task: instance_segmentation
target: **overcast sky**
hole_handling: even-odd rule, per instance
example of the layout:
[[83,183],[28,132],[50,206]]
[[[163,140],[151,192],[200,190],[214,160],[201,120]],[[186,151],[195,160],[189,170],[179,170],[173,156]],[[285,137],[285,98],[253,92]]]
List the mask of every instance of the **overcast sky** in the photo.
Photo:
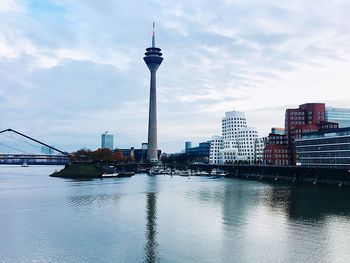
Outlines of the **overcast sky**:
[[147,140],[149,72],[142,59],[146,48],[151,44],[152,21],[156,21],[156,45],[163,49],[164,61],[158,71],[158,146],[165,152],[181,151],[185,140],[192,140],[195,144],[208,139],[215,134],[220,134],[221,119],[225,111],[236,110],[245,111],[249,126],[257,127],[261,136],[266,136],[271,126],[283,126],[285,108],[294,107],[307,102],[326,102],[328,106],[350,107],[350,0],[261,1],[253,0],[190,1],[186,0],[169,1],[153,0],[136,1],[100,0],[36,0],[32,1],[16,0],[0,0],[0,95],[1,129],[12,128],[18,130],[63,150],[71,151],[84,147],[96,150],[100,145],[100,134],[107,130],[115,135],[115,147],[138,147]]

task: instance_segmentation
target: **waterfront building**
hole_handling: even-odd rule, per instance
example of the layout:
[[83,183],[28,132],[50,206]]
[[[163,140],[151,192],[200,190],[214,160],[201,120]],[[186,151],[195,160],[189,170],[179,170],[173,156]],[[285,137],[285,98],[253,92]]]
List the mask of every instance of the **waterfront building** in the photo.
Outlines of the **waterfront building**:
[[238,136],[237,140],[238,144],[238,151],[240,159],[244,161],[248,162],[252,164],[255,160],[255,144],[256,140],[258,137],[258,133],[255,127],[245,127],[241,128],[238,132]]
[[190,141],[186,141],[185,144],[185,151],[190,148],[192,148],[192,142]]
[[263,159],[263,163],[269,165],[278,165],[283,166],[288,165],[290,164],[289,157],[290,156],[289,151],[288,145],[277,145],[269,144],[264,148]]
[[195,147],[186,148],[185,151],[186,156],[190,157],[191,158],[196,158],[198,162],[199,161],[203,162],[208,163],[210,152],[211,141],[205,141],[207,142],[203,142],[199,143],[199,145]]
[[326,121],[329,122],[334,122],[339,124],[339,128],[341,128],[350,127],[350,109],[346,108],[340,108],[330,107],[326,107]]
[[225,112],[225,116],[222,119],[222,144],[223,142],[222,148],[220,151],[220,163],[234,163],[240,159],[238,139],[239,135],[239,130],[247,127],[246,119],[244,112],[238,111],[231,111]]
[[221,153],[222,148],[223,150],[223,140],[221,136],[215,136],[217,135],[213,136],[210,142],[209,162],[209,163],[214,164],[218,164],[222,162]]
[[228,111],[230,112],[225,112],[225,116],[222,119],[222,137],[224,145],[224,149],[227,149],[238,148],[238,134],[240,129],[248,127],[247,126],[246,120],[244,112],[238,111]]
[[285,132],[288,142],[289,154],[290,154],[289,158],[290,164],[295,165],[297,160],[296,150],[294,140],[301,137],[302,133],[316,131],[324,129],[334,128],[338,127],[336,123],[326,122],[325,103],[307,103],[305,104],[299,105],[299,107],[295,109],[287,109],[285,115]]
[[271,128],[271,133],[276,134],[282,135],[286,133],[285,132],[284,128],[274,127]]
[[307,103],[305,104],[299,105],[299,108],[291,109],[287,109],[285,115],[285,130],[287,137],[288,141],[295,140],[295,130],[298,126],[298,128],[302,128],[302,125],[309,125],[310,129],[312,125],[316,127],[320,121],[325,121],[325,103]]
[[263,152],[263,163],[269,165],[289,165],[290,163],[290,157],[287,136],[284,134],[280,134],[279,130],[276,133],[276,129],[272,128],[271,131],[265,141],[266,145]]
[[[147,149],[142,149],[144,148],[138,149],[133,148],[135,147],[130,147],[132,148],[120,149],[119,148],[112,152],[120,152],[126,161],[127,161],[143,162],[147,160]],[[158,160],[161,154],[161,150],[158,150],[157,153]]]
[[[263,139],[257,141],[258,133],[255,127],[247,127],[247,123],[244,112],[238,111],[230,111],[225,113],[225,115],[222,119],[222,137],[215,136],[212,140],[209,161],[212,163],[235,163],[240,162],[251,163],[255,163],[257,159],[262,159],[262,150],[260,148],[263,143]],[[258,156],[256,151],[258,148]]]
[[111,150],[113,150],[113,139],[114,141],[113,135],[107,133],[109,132],[107,130],[105,133],[101,135],[101,148],[107,148]]
[[148,161],[154,162],[158,161],[157,148],[157,113],[156,90],[156,73],[163,60],[162,56],[161,49],[155,46],[155,42],[154,23],[153,23],[152,46],[146,49],[144,60],[148,67],[150,72],[150,88],[149,109],[149,113],[148,136],[148,146],[147,157]]
[[255,141],[255,152],[254,163],[259,164],[261,164],[263,161],[263,153],[265,146],[265,139],[263,138],[256,138]]
[[302,134],[301,138],[296,139],[295,143],[298,155],[298,164],[305,166],[313,166],[336,167],[343,167],[350,168],[350,127],[343,128],[323,130],[312,132]]

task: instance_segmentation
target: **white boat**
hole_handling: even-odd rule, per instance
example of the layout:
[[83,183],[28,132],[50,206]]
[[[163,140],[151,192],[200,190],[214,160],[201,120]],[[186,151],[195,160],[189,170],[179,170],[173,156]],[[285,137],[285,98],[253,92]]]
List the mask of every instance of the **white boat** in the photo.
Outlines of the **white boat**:
[[29,165],[25,160],[21,166],[24,167],[29,167]]
[[216,178],[221,177],[223,177],[227,175],[224,171],[217,169],[213,169],[211,173],[212,176]]
[[184,170],[180,171],[180,174],[178,175],[183,176],[190,176],[191,174],[189,170]]
[[161,171],[158,167],[154,167],[149,170],[149,175],[160,175],[165,173],[162,169]]
[[207,172],[205,171],[201,171],[196,174],[199,176],[206,176],[211,175]]
[[102,173],[102,178],[107,178],[118,177],[119,173],[111,173],[107,174],[109,173],[104,173],[103,175]]

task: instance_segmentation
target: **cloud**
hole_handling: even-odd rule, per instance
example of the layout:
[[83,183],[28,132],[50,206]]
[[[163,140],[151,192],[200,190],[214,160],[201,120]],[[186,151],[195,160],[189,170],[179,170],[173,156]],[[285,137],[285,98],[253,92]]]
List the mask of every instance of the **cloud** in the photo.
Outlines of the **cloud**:
[[2,0],[0,7],[0,13],[8,13],[19,12],[23,12],[25,9],[14,0]]
[[100,132],[108,130],[115,134],[117,145],[124,147],[140,145],[147,137],[147,116],[149,88],[149,73],[142,59],[146,47],[150,45],[151,23],[156,22],[156,43],[163,49],[164,61],[158,71],[159,145],[166,151],[180,150],[186,138],[196,141],[203,140],[220,131],[220,121],[226,110],[243,110],[247,112],[249,125],[258,127],[262,135],[266,135],[270,126],[283,126],[283,105],[295,105],[315,101],[333,101],[333,107],[343,100],[350,83],[349,65],[350,53],[350,25],[347,21],[350,5],[346,0],[320,1],[249,1],[237,0],[215,1],[188,1],[180,0],[176,2],[151,0],[143,1],[104,1],[103,5],[96,1],[78,1],[59,0],[26,2],[5,0],[0,7],[0,76],[2,83],[0,97],[3,125],[32,133],[55,145],[71,150],[84,146],[91,148],[98,147]]

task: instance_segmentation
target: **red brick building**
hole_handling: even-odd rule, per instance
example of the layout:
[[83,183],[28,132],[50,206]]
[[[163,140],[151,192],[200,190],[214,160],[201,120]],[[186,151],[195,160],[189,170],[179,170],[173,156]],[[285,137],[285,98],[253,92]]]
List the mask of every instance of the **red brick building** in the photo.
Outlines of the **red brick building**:
[[264,148],[263,157],[263,163],[269,165],[289,165],[290,163],[290,157],[288,145],[288,141],[286,135],[281,132],[281,129],[276,130],[276,128],[272,128],[271,131],[266,139],[266,147]]
[[301,133],[316,131],[325,129],[338,128],[338,123],[326,122],[325,119],[325,103],[307,103],[305,104],[299,105],[299,108],[293,109],[287,109],[285,115],[285,132],[287,140],[290,157],[289,156],[290,164],[295,165],[297,161],[296,148],[294,142],[295,138],[301,138]]

